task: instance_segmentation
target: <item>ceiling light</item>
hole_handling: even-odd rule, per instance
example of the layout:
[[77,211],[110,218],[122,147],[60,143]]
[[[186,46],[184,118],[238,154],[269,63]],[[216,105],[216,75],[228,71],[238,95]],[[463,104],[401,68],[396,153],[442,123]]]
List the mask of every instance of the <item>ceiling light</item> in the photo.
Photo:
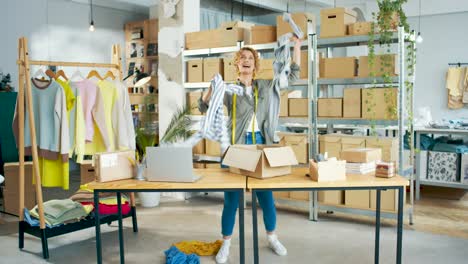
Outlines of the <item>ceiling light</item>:
[[422,43],[423,41],[423,37],[421,36],[421,32],[418,32],[418,34],[416,38],[416,42],[418,43]]

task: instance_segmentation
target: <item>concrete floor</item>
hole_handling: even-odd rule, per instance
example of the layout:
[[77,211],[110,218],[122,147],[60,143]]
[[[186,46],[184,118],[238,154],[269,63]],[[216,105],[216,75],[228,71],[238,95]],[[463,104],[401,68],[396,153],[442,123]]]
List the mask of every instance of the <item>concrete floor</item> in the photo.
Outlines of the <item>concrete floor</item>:
[[[374,226],[370,223],[346,220],[340,217],[321,215],[319,222],[308,222],[306,214],[284,210],[278,210],[278,236],[288,250],[288,256],[284,257],[275,256],[267,247],[262,218],[259,214],[260,240],[260,263],[373,263],[374,241]],[[195,240],[213,241],[220,238],[219,232],[222,201],[217,197],[194,197],[188,201],[175,201],[168,197],[159,207],[150,209],[138,208],[139,233],[132,233],[130,218],[124,221],[124,230],[126,263],[165,263],[163,251],[169,248],[172,243],[184,240]],[[17,218],[0,214],[0,263],[95,263],[96,259],[94,232],[93,228],[54,238],[49,240],[50,259],[46,262],[42,258],[40,240],[25,234],[25,248],[21,252],[17,247]],[[468,255],[468,240],[405,229],[403,240],[403,263],[441,263],[448,264],[467,263]],[[116,223],[111,226],[102,226],[103,256],[104,263],[119,263],[118,238]],[[380,263],[395,263],[396,241],[396,228],[393,221],[383,226],[381,232],[381,254]],[[246,224],[246,251],[247,263],[252,263],[253,256],[252,243],[251,212],[246,210],[245,218]],[[229,263],[238,263],[238,227],[236,226]],[[202,263],[214,263],[214,257],[202,257]]]

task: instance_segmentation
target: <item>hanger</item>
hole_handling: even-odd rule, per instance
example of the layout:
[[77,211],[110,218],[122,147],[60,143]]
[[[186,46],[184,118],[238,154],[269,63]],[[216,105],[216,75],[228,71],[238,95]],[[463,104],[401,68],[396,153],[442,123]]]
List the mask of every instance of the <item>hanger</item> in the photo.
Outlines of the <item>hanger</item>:
[[55,76],[56,81],[59,77],[61,77],[65,80],[68,81],[68,79],[65,74],[63,70],[58,70]]
[[107,79],[108,77],[112,79],[113,80],[117,79],[116,78],[112,71],[110,70],[108,71],[107,71],[105,75],[104,74],[103,79]]
[[79,80],[84,80],[85,78],[81,73],[78,68],[77,68],[75,72],[74,72],[70,78],[70,80],[74,80],[75,78],[79,78]]
[[90,78],[95,77],[99,79],[99,80],[103,80],[103,79],[99,73],[95,70],[91,70],[88,74],[86,78],[88,79],[92,79]]
[[45,72],[46,75],[51,79],[55,79],[56,74],[50,69],[47,69]]

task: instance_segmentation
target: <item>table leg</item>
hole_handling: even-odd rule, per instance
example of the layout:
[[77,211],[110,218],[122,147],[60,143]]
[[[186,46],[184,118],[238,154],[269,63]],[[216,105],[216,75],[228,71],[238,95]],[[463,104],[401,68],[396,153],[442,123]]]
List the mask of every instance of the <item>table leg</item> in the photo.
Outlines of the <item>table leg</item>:
[[119,236],[120,252],[120,261],[121,263],[125,263],[124,250],[123,231],[122,216],[122,215],[121,192],[117,192],[117,196],[118,212],[118,232]]
[[318,213],[319,209],[318,196],[318,191],[313,191],[314,208],[314,221],[318,221]]
[[240,259],[240,263],[243,264],[245,263],[245,241],[244,222],[244,190],[240,190],[242,191],[239,191],[240,195],[239,202],[239,233]]
[[380,217],[381,211],[380,213],[381,207],[381,191],[382,190],[378,189],[376,191],[376,214],[375,233],[375,248],[374,259],[374,263],[377,264],[379,263],[379,259],[380,239]]
[[252,191],[252,213],[253,233],[253,238],[254,258],[254,264],[258,264],[259,263],[258,240],[258,232],[257,213],[256,196],[256,192],[253,188]]
[[[421,159],[420,151],[416,152],[416,172],[415,174],[416,178],[415,183],[416,181],[415,188],[416,200],[419,200],[420,198],[420,185],[421,169],[420,165]],[[419,149],[420,149],[420,133],[416,131],[416,148]]]
[[309,220],[312,221],[314,220],[315,204],[313,199],[314,199],[313,191],[310,191],[309,194]]
[[402,262],[402,246],[403,226],[403,203],[404,187],[399,187],[398,190],[398,210],[397,231],[397,258],[396,262],[397,264],[401,264]]
[[97,259],[97,263],[100,264],[102,263],[102,256],[101,241],[100,224],[99,205],[99,194],[95,189],[94,191],[94,205],[95,209],[94,210],[95,216],[95,220],[96,240],[96,247]]

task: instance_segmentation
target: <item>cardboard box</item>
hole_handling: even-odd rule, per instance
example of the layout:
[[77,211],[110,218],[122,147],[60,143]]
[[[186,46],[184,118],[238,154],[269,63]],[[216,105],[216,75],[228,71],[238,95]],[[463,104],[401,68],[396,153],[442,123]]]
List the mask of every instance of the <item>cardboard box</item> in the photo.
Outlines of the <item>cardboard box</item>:
[[287,146],[269,145],[233,145],[228,148],[223,160],[223,165],[230,166],[230,172],[237,173],[247,176],[258,178],[266,178],[291,174],[291,165],[297,165],[298,163],[293,151],[291,147]]
[[341,98],[319,98],[318,101],[318,116],[321,117],[342,117],[343,115],[343,99]]
[[340,154],[342,149],[341,142],[342,138],[340,134],[329,134],[325,135],[319,135],[319,149],[320,154],[324,154],[326,152],[328,153],[328,157],[340,157]]
[[269,80],[273,79],[274,75],[273,70],[273,65],[274,59],[261,59],[259,62],[259,69],[256,74],[256,79],[262,79]]
[[[292,13],[291,16],[297,26],[301,29],[304,34],[303,40],[304,39],[306,39],[308,30],[307,29],[307,25],[309,20],[312,21],[312,25],[314,32],[316,26],[315,17],[313,14],[307,13]],[[276,20],[277,24],[277,39],[281,37],[283,35],[290,32],[294,32],[291,28],[288,22],[283,21],[283,16],[281,15],[276,17],[278,18]]]
[[[385,74],[392,76],[399,74],[399,70],[397,67],[398,63],[396,61],[398,57],[394,54],[386,54],[382,55],[375,55],[374,64],[371,70],[369,63],[369,56],[359,56],[358,77],[369,77],[372,69],[375,76],[382,76]],[[384,65],[387,64],[389,65]]]
[[[381,211],[397,212],[398,208],[398,190],[384,190],[386,191],[381,191]],[[376,190],[371,190],[370,197],[371,209],[376,209]],[[406,202],[406,196],[404,193],[403,198],[403,204],[407,203]]]
[[[18,190],[14,190],[4,189],[3,193],[4,207],[4,211],[11,214],[18,216],[20,215],[19,200],[19,194]],[[27,209],[31,209],[37,204],[36,201],[36,194],[35,190],[29,191],[27,193],[25,189],[25,196],[24,205]]]
[[356,148],[364,148],[365,146],[365,142],[366,138],[364,137],[351,136],[343,135],[343,136],[341,139],[341,148],[342,150]]
[[389,120],[397,120],[397,100],[398,92],[397,88],[370,88],[368,89],[362,89],[362,118],[366,119]]
[[[249,22],[241,21],[230,21],[226,22],[222,22],[220,28],[219,27],[220,33],[220,45],[216,47],[237,46],[239,41],[244,41],[246,36],[245,32],[250,31],[254,24]],[[206,41],[212,41],[210,39]]]
[[357,62],[356,57],[338,57],[336,58],[324,58],[323,61],[324,70],[323,71],[323,78],[354,78],[356,75],[356,70]]
[[203,61],[203,82],[210,82],[215,75],[219,73],[222,77],[224,74],[224,70],[223,59],[221,58],[205,58]]
[[398,165],[398,138],[367,138],[366,141],[366,148],[380,148],[382,151],[382,161],[387,162],[396,162]]
[[348,118],[361,118],[361,89],[359,88],[348,88],[343,90],[344,97],[343,98],[343,117]]
[[193,145],[192,152],[194,154],[205,154],[205,139],[201,139],[194,147]]
[[309,201],[310,196],[310,192],[308,191],[291,191],[289,195],[290,197],[290,199],[305,201]]
[[195,60],[191,60],[187,61],[187,82],[203,82],[203,60],[201,59],[197,59]]
[[307,50],[303,50],[302,52],[301,50],[301,55],[300,72],[300,79],[308,79],[308,54]]
[[318,191],[318,201],[321,203],[329,205],[340,205],[344,204],[344,191]]
[[193,168],[196,169],[202,169],[206,168],[205,164],[203,163],[193,163]]
[[299,163],[307,164],[308,162],[308,135],[304,133],[278,133],[278,135],[280,139],[279,144],[283,146],[290,146],[294,152],[297,159]]
[[126,179],[130,179],[134,177],[135,151],[133,150],[129,150],[127,151],[122,151],[101,153],[97,153],[94,155],[95,165],[95,171],[96,181],[101,182],[105,182]]
[[290,198],[290,192],[286,191],[275,191],[274,190],[273,195],[276,198],[285,199]]
[[288,99],[289,111],[289,116],[293,116],[300,117],[308,116],[309,109],[308,108],[308,99],[306,98],[290,98]]
[[344,149],[341,153],[341,159],[348,161],[346,162],[357,163],[368,163],[373,162],[380,161],[382,157],[382,153],[380,148],[353,148],[351,149]]
[[[20,214],[19,201],[19,162],[14,162],[10,163],[4,163],[4,177],[5,177],[3,193],[4,209],[5,212],[18,216]],[[33,183],[33,179],[34,175],[33,171],[32,162],[25,162],[24,171],[24,191],[25,195],[24,200],[24,206],[29,209],[32,209],[36,204],[36,195],[35,186]]]
[[345,205],[353,208],[364,209],[369,209],[370,207],[370,191],[368,190],[346,190],[345,193]]
[[91,160],[84,160],[80,165],[80,184],[86,184],[88,183],[96,180],[95,171]]
[[347,35],[347,25],[351,24],[356,22],[357,13],[350,9],[338,7],[339,8],[323,9],[320,10],[321,25],[320,32],[320,38],[337,37],[342,37]]
[[370,33],[371,32],[372,24],[374,22],[357,22],[348,25],[348,34],[351,35],[366,35]]
[[281,117],[285,117],[289,116],[288,101],[288,97],[289,91],[287,90],[280,90],[280,107],[279,116]]
[[236,81],[238,76],[237,71],[236,65],[234,63],[234,59],[230,58],[225,58],[223,59],[224,69],[224,81],[228,82],[232,82]]
[[211,156],[221,156],[221,147],[219,142],[206,139],[205,142],[205,154]]
[[275,26],[263,25],[255,25],[250,28],[250,30],[245,30],[244,33],[244,44],[248,45],[259,44],[269,43],[276,42],[277,36],[276,37],[276,32],[277,30]]
[[190,107],[191,115],[202,115],[204,114],[200,112],[198,108],[198,101],[201,97],[203,93],[201,92],[188,92],[186,95],[187,102],[187,106]]
[[217,169],[221,168],[221,164],[217,163],[214,163],[210,164],[212,163],[207,163],[206,165],[205,163],[205,168],[210,169]]
[[339,181],[346,180],[346,160],[329,160],[315,163],[313,160],[310,160],[310,177],[313,181],[322,182],[335,181]]
[[236,21],[232,22],[225,22],[221,24],[220,28],[216,29],[196,32],[185,33],[185,47],[187,50],[209,48],[237,46],[239,41],[244,41],[244,30],[249,29],[254,25],[246,22]]

